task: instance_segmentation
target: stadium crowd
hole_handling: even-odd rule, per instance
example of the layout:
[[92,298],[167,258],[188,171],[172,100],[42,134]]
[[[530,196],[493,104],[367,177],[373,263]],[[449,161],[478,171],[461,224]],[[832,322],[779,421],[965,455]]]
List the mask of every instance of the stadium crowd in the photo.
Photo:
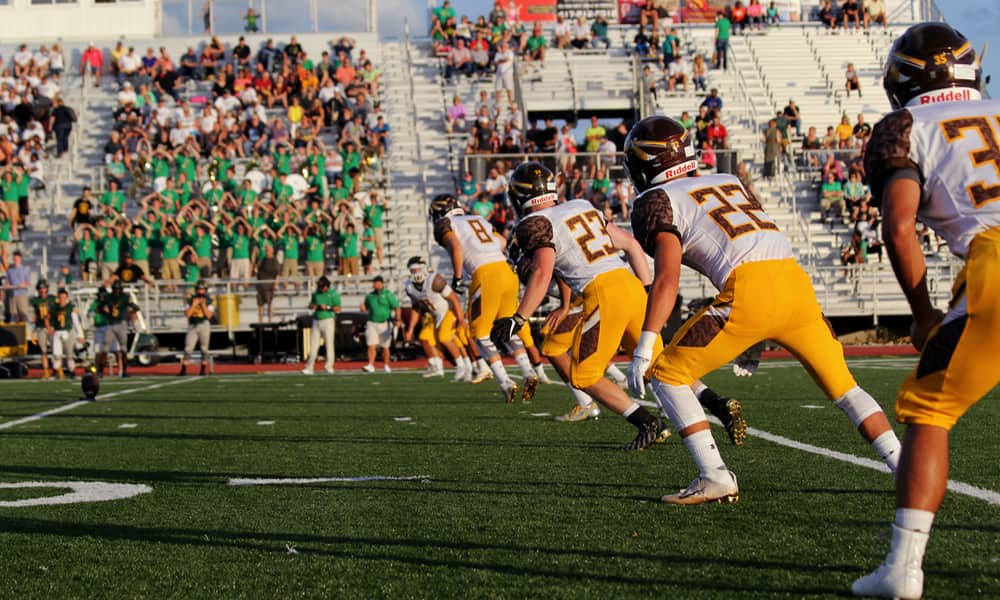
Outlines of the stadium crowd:
[[158,280],[194,282],[211,276],[244,281],[261,275],[261,265],[270,257],[279,259],[281,269],[267,277],[321,276],[332,269],[349,277],[371,272],[384,261],[385,197],[378,189],[382,160],[390,145],[390,128],[379,106],[379,72],[363,49],[356,49],[351,38],[338,38],[314,60],[294,36],[281,46],[271,39],[255,52],[242,37],[230,48],[214,36],[199,50],[191,46],[176,62],[164,48],[148,48],[144,55],[121,43],[112,51],[109,72],[119,87],[111,130],[103,147],[106,187],[100,191],[84,188],[68,217],[75,237],[71,260],[79,265],[82,280],[104,279],[116,270],[125,255]]

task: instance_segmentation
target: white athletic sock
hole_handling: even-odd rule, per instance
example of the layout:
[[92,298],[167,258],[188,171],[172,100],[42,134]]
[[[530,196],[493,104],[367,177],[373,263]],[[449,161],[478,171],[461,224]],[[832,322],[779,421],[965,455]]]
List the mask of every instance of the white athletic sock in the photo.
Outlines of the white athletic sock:
[[[589,394],[577,388],[571,386],[570,389],[571,393],[579,406],[586,408],[590,407],[593,403],[593,401]],[[634,405],[637,407],[639,405]]]
[[548,379],[544,369],[544,364],[538,364],[533,367],[534,373],[543,381]]
[[485,373],[490,371],[490,368],[488,364],[484,359],[480,357],[477,360],[475,364],[480,374],[481,373]]
[[700,477],[711,480],[722,480],[720,475],[729,471],[722,459],[710,430],[703,430],[694,433],[683,439],[698,467]]
[[895,524],[899,527],[907,530],[925,533],[929,533],[931,529],[935,517],[935,513],[928,511],[918,509],[902,508],[896,508]]
[[621,385],[626,382],[626,377],[624,373],[614,364],[610,363],[606,370],[606,374],[612,378],[617,384]]
[[692,390],[697,398],[701,399],[700,398],[702,394],[709,387],[703,383],[699,381],[699,382],[691,386]]
[[506,387],[511,384],[511,380],[501,360],[497,360],[489,363],[489,366],[501,387]]
[[529,358],[525,352],[520,352],[513,355],[520,369],[524,378],[529,378],[534,376],[534,370]]
[[462,366],[465,374],[472,376],[474,372],[473,364],[469,358],[465,356],[461,356],[458,361]]
[[871,444],[880,457],[881,457],[894,475],[897,471],[901,448],[901,444],[894,431],[890,429],[877,437]]

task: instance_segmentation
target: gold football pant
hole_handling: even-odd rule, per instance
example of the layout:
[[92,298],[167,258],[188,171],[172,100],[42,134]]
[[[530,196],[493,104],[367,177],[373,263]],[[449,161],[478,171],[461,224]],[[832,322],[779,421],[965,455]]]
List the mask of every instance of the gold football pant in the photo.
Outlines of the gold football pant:
[[[493,323],[499,318],[512,316],[516,311],[519,304],[519,284],[517,277],[506,262],[495,262],[480,267],[473,273],[469,293],[468,317],[472,338],[477,339],[489,338]],[[529,347],[534,345],[529,326],[526,322],[518,334],[525,346]]]
[[790,351],[808,371],[817,384],[831,400],[835,400],[857,385],[844,360],[842,346],[836,338],[816,299],[810,278],[793,258],[745,263],[736,267],[729,277],[724,288],[711,303],[689,319],[675,335],[669,345],[656,359],[650,372],[651,376],[670,385],[687,386],[733,359],[749,347],[763,340],[772,339]]

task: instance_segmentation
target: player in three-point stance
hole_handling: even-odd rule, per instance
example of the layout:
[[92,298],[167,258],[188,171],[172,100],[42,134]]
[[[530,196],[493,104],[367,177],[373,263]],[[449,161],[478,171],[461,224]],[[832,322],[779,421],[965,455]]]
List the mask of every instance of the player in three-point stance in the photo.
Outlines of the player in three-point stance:
[[404,283],[404,288],[413,306],[405,336],[406,341],[412,340],[413,331],[422,313],[424,319],[419,338],[423,345],[429,361],[429,369],[425,377],[444,376],[443,359],[439,350],[439,346],[449,353],[456,365],[454,381],[471,382],[474,374],[474,367],[465,349],[468,340],[465,337],[466,321],[457,296],[445,278],[429,269],[424,257],[414,256],[409,259],[407,266],[410,275]]
[[[501,361],[500,349],[490,340],[490,329],[494,320],[500,316],[512,312],[516,306],[519,287],[517,278],[507,263],[502,237],[495,233],[490,223],[478,215],[466,215],[457,198],[450,194],[440,194],[431,201],[430,211],[436,241],[448,251],[454,271],[451,287],[456,291],[462,290],[462,272],[471,278],[468,302],[468,316],[471,336],[477,342],[481,355],[488,362],[508,404],[517,398],[518,387],[508,374]],[[533,344],[529,326],[525,322],[516,335],[511,337],[507,345],[521,370],[523,378],[522,401],[530,401],[541,381],[525,350],[527,344]]]
[[[899,443],[878,403],[856,383],[846,366],[843,351],[821,311],[809,277],[795,260],[789,242],[736,177],[722,174],[694,178],[686,176],[698,167],[694,148],[688,130],[672,118],[646,117],[632,128],[625,143],[625,165],[639,194],[631,216],[634,237],[654,260],[655,274],[639,342],[627,375],[632,393],[644,396],[647,370],[657,402],[670,418],[699,467],[699,476],[681,493],[664,496],[662,501],[673,504],[697,504],[716,501],[735,501],[740,496],[736,478],[723,462],[704,413],[690,387],[697,379],[728,362],[757,342],[770,338],[793,352],[830,399],[843,411],[893,470],[897,464]],[[659,334],[676,301],[682,261],[709,278],[721,293],[683,325],[665,350],[658,354]]]
[[[923,590],[922,561],[932,523],[946,491],[950,430],[965,412],[1000,382],[1000,302],[1000,110],[1000,100],[981,100],[982,78],[980,63],[970,41],[943,22],[914,25],[895,41],[886,62],[884,86],[894,110],[877,124],[866,149],[865,166],[873,196],[883,207],[883,236],[892,266],[913,313],[912,342],[922,352],[918,365],[902,385],[896,400],[896,418],[907,427],[896,477],[896,511],[890,550],[883,564],[871,574],[855,581],[851,590],[858,595],[919,599]],[[935,309],[928,295],[925,260],[916,236],[915,222],[918,218],[945,239],[951,251],[966,263],[953,284],[953,296],[946,315]]]

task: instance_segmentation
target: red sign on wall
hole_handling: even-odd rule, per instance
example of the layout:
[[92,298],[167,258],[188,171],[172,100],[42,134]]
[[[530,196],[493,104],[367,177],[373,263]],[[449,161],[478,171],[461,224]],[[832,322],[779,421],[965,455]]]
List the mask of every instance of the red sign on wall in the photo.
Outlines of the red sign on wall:
[[520,16],[520,20],[524,22],[543,21],[555,21],[557,12],[556,8],[557,4],[557,0],[516,0],[512,3],[515,4],[518,10],[517,14]]

